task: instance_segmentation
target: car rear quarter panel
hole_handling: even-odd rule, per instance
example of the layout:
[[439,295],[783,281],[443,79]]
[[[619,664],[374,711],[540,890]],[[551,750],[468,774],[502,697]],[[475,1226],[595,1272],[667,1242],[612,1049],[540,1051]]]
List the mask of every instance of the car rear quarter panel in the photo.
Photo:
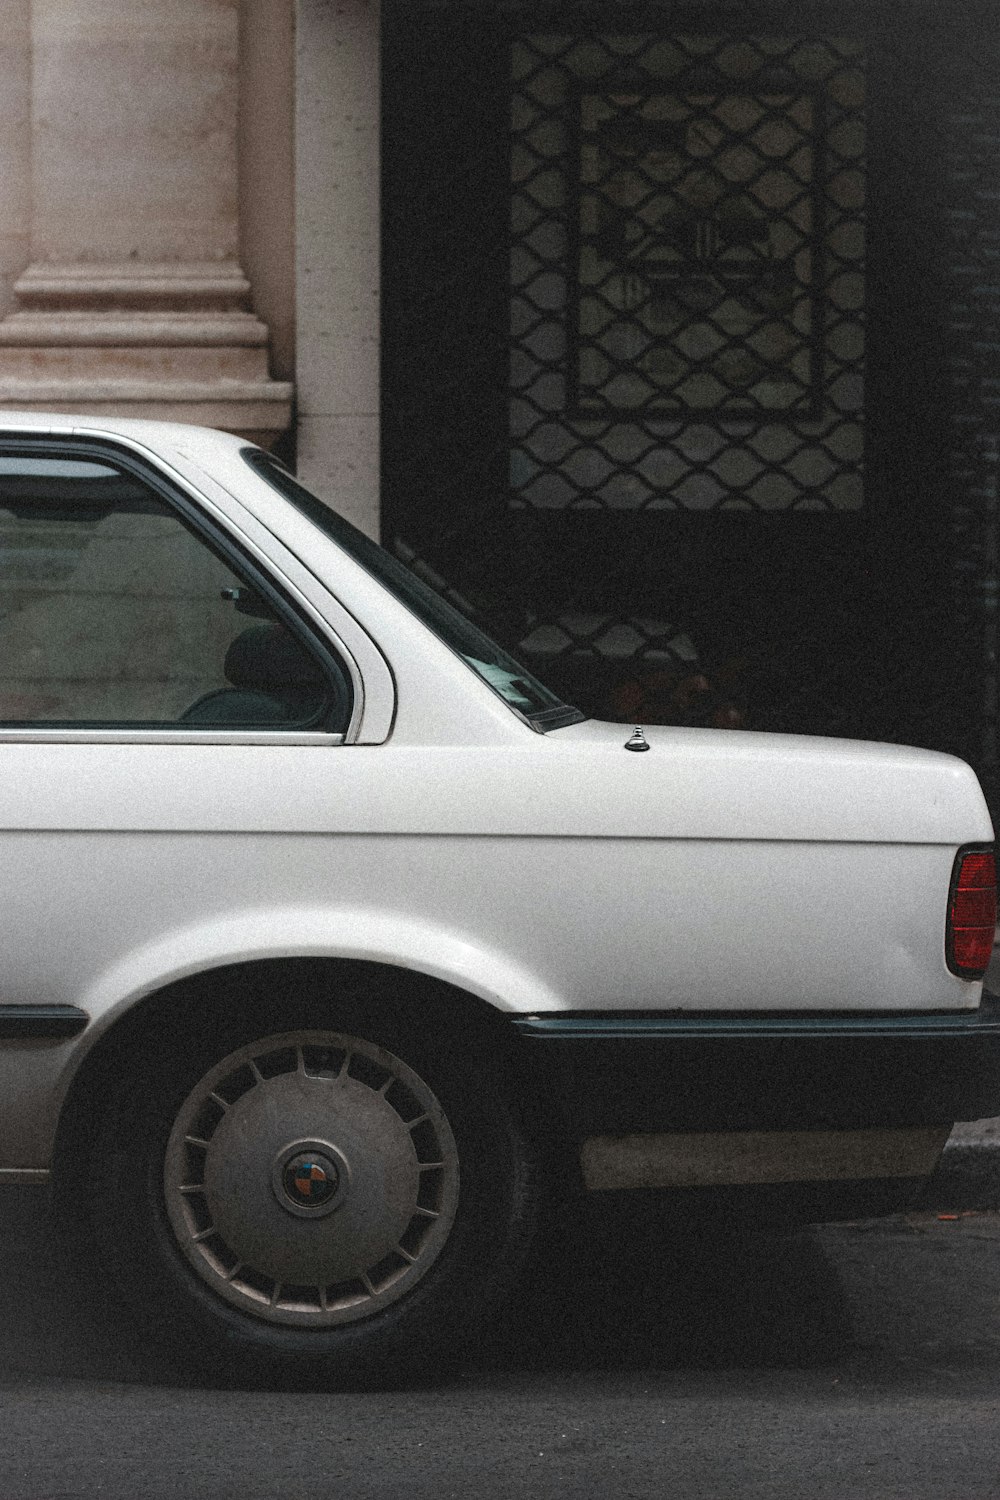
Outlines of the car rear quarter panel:
[[[951,864],[950,851],[932,847],[866,846],[574,838],[247,834],[232,836],[147,831],[23,840],[17,862],[23,884],[8,912],[19,946],[4,954],[6,1001],[79,1004],[94,1019],[76,1044],[0,1050],[0,1087],[6,1102],[0,1165],[41,1165],[48,1156],[60,1102],[86,1049],[137,1000],[174,980],[228,963],[289,955],[365,958],[440,977],[509,1013],[579,1010],[803,1010],[937,1008],[973,1003],[979,990],[947,974],[943,960],[943,899]],[[61,890],[59,913],[29,893]],[[935,902],[913,900],[914,890],[935,891]]]

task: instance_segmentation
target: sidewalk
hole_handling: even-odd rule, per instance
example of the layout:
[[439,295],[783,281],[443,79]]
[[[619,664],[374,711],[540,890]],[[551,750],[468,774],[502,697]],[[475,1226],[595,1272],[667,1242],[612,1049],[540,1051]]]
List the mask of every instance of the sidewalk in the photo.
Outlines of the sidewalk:
[[[940,1165],[921,1197],[920,1207],[939,1210],[1000,1209],[1000,1117],[956,1125],[946,1146]],[[984,986],[1000,995],[1000,944],[997,944]]]

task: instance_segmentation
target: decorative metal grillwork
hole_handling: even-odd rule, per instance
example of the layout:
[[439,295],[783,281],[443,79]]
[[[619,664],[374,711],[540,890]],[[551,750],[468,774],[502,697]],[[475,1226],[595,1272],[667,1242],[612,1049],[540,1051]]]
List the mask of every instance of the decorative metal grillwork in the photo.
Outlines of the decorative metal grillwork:
[[705,68],[669,85],[638,72],[577,90],[570,123],[577,133],[570,242],[570,408],[580,416],[676,416],[701,411],[753,414],[787,410],[816,414],[819,374],[814,327],[818,311],[814,271],[818,256],[815,164],[819,102],[797,79],[771,75],[749,84]]
[[864,135],[862,58],[857,43],[769,38],[606,36],[582,40],[541,34],[513,44],[512,153],[512,492],[523,505],[581,508],[857,508],[862,502],[862,436]]
[[[766,37],[541,34],[519,37],[512,46],[511,503],[516,506],[580,511],[847,510],[862,504],[864,148],[862,55],[857,42]],[[555,611],[520,642],[530,655],[610,657],[612,641],[630,634],[639,677],[615,706],[660,715],[725,706],[671,680],[698,672],[706,652],[690,617],[679,619],[684,592],[668,566],[661,575],[654,620],[635,610],[614,623],[585,609]],[[713,672],[734,675],[733,652]],[[618,609],[628,611],[627,593],[619,584]]]

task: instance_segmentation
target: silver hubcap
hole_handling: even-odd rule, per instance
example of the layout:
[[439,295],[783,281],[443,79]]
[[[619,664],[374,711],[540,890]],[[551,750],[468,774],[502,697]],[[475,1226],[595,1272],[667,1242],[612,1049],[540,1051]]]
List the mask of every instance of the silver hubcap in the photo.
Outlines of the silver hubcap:
[[296,1326],[327,1326],[363,1319],[410,1290],[435,1261],[447,1239],[457,1207],[459,1176],[457,1149],[450,1127],[433,1093],[409,1067],[386,1050],[355,1037],[317,1031],[272,1036],[233,1053],[207,1073],[183,1103],[167,1144],[164,1177],[167,1212],[178,1245],[201,1278],[228,1302],[271,1322]]

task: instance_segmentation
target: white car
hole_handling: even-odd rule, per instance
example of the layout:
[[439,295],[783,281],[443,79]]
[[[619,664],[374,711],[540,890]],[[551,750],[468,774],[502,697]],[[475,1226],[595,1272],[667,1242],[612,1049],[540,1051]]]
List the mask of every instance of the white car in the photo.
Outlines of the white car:
[[991,819],[972,771],[948,756],[890,745],[592,722],[559,700],[402,565],[347,524],[263,451],[222,433],[148,422],[0,415],[0,1182],[53,1183],[57,1207],[107,1284],[138,1309],[144,1331],[188,1329],[191,1346],[221,1361],[259,1356],[280,1370],[314,1361],[350,1377],[406,1368],[469,1331],[515,1282],[543,1201],[559,1187],[781,1198],[812,1219],[896,1208],[932,1168],[953,1121],[1000,1112],[1000,1025],[981,988],[996,921]]

